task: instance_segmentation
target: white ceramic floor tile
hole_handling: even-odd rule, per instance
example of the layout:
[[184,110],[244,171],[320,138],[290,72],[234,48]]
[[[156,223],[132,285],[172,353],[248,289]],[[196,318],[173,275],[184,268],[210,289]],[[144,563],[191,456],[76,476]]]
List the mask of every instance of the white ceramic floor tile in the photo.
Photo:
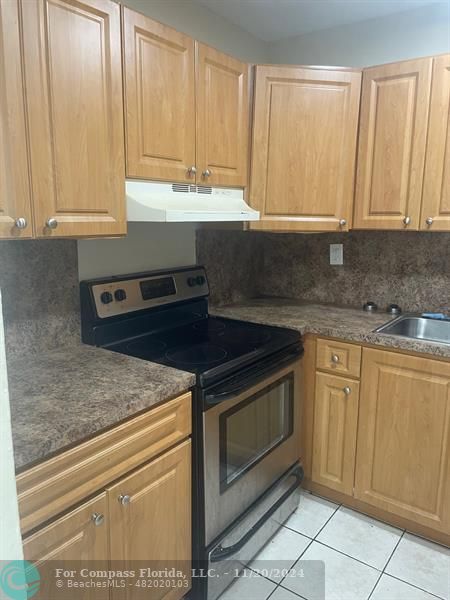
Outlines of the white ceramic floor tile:
[[249,565],[253,569],[257,569],[265,577],[277,582],[281,581],[285,575],[284,571],[288,570],[298,559],[312,540],[294,531],[283,527],[268,543]]
[[325,526],[316,539],[331,547],[370,565],[380,570],[384,568],[402,535],[402,531],[393,527],[344,507],[340,507]]
[[339,505],[313,495],[308,493],[302,492],[299,505],[297,509],[284,525],[313,539],[323,526],[332,515],[338,509]]
[[396,579],[385,574],[383,574],[376,587],[370,599],[371,600],[436,600],[436,596],[429,594],[402,581]]
[[282,587],[278,587],[275,592],[271,595],[269,600],[301,600],[301,597],[297,595]]
[[308,600],[320,600],[320,582],[317,577],[308,577],[308,561],[323,561],[325,565],[325,600],[366,600],[370,594],[380,574],[377,570],[344,555],[317,542],[313,542],[306,551],[299,562],[292,568],[297,571],[304,564],[305,577],[289,577],[283,580],[283,586],[297,593]]
[[450,550],[438,545],[409,534],[405,534],[387,566],[386,573],[391,574],[400,579],[447,600],[450,596]]
[[247,569],[246,569],[236,581],[221,595],[219,600],[266,600],[276,587],[276,584],[264,578],[257,575],[253,572]]

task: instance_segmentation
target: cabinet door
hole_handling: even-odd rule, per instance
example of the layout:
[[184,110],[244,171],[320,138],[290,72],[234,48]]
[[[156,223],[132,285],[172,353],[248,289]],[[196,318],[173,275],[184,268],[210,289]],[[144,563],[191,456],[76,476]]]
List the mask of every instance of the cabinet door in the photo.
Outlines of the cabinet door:
[[119,600],[132,600],[139,598],[174,600],[183,597],[190,587],[191,551],[191,442],[186,441],[108,489],[108,498],[111,522],[110,538],[111,548],[111,559],[122,564],[123,569],[136,569],[137,561],[143,566],[158,570],[175,567],[185,573],[185,585],[178,587],[140,590],[135,588],[112,590],[111,598]]
[[195,172],[189,169],[195,166],[195,92],[194,39],[124,7],[123,14],[125,89],[127,167],[127,177],[174,181],[195,181]]
[[97,588],[75,589],[61,588],[56,587],[55,569],[75,570],[77,575],[71,579],[78,581],[84,579],[78,574],[82,568],[90,568],[94,570],[108,570],[108,533],[107,503],[106,492],[93,499],[30,536],[24,540],[24,558],[35,564],[40,573],[41,579],[40,589],[35,598],[45,600],[56,600],[60,598],[71,598],[78,600],[108,600],[108,589]]
[[[25,117],[24,91],[22,77],[22,64],[18,0],[0,1],[0,238],[17,238],[32,237],[32,225]],[[26,221],[16,221],[22,218]]]
[[370,349],[363,349],[363,355],[355,485],[355,497],[374,506],[443,532],[450,533],[450,505],[448,501],[450,490],[450,363]]
[[365,70],[363,76],[356,190],[354,228],[367,229],[418,229],[419,225],[430,89],[432,60],[428,58],[386,65]]
[[428,137],[424,181],[422,210],[420,228],[428,230],[450,231],[450,54],[434,58]]
[[249,224],[252,229],[298,231],[325,231],[348,230],[352,218],[354,174],[361,73],[357,71],[269,66],[257,66],[256,77],[251,182],[251,205],[261,213],[261,221]]
[[353,492],[356,446],[359,393],[359,382],[317,372],[316,379],[316,392],[314,418],[314,434],[312,479],[316,482],[351,496]]
[[37,0],[23,3],[24,48],[31,159],[32,184],[36,234],[43,237],[58,236],[89,236],[122,234],[126,232],[124,176],[124,155],[120,15],[119,5],[110,0]]
[[247,183],[247,174],[249,122],[248,77],[249,65],[219,52],[213,48],[197,43],[196,67],[197,75],[197,162],[198,170],[197,181],[209,185],[246,187]]

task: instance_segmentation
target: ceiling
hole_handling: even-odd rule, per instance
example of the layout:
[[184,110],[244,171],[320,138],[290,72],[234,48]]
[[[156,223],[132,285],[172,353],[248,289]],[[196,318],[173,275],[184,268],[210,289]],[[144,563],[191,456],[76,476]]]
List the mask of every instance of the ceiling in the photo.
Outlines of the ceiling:
[[361,21],[393,14],[432,4],[449,4],[450,0],[196,0],[199,3],[260,39],[269,42],[273,42],[288,37]]

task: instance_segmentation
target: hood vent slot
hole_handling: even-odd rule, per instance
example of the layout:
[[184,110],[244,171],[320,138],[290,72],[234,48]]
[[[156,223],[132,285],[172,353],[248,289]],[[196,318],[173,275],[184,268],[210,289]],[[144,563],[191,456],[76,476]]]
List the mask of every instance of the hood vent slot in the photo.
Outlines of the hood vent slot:
[[126,180],[127,216],[129,222],[190,222],[213,221],[246,221],[259,219],[259,213],[245,203],[243,188],[219,188],[182,182],[175,183],[169,182],[158,182],[139,180]]

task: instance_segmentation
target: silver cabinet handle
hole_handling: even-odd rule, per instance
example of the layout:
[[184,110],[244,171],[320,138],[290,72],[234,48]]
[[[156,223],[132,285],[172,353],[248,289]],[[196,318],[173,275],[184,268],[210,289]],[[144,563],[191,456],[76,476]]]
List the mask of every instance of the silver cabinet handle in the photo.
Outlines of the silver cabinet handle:
[[46,226],[51,229],[56,229],[58,225],[58,220],[57,222],[56,218],[49,218],[46,222]]
[[104,522],[105,518],[103,514],[99,513],[93,513],[91,517],[92,522],[96,525],[94,526],[101,526]]
[[119,503],[125,506],[131,503],[131,497],[128,495],[119,495],[118,498]]
[[432,225],[434,220],[433,219],[432,217],[428,217],[427,219],[426,217],[426,223],[429,227],[430,226]]
[[405,216],[403,220],[403,222],[405,225],[409,225],[411,222],[411,218],[409,216]]
[[26,218],[22,217],[20,217],[15,220],[15,226],[17,229],[21,229],[21,230],[26,228],[28,224]]
[[351,394],[351,388],[349,386],[345,386],[343,389],[344,394],[348,396],[349,395]]
[[347,221],[346,219],[342,219],[339,221],[339,225],[342,227],[345,227],[347,225]]
[[188,175],[190,175],[191,176],[196,174],[197,172],[197,170],[195,166],[190,166],[187,170]]
[[207,169],[202,172],[203,177],[207,178],[211,176],[212,175],[212,171],[209,169]]
[[335,354],[331,356],[331,359],[334,364],[338,364],[340,361],[339,356]]

